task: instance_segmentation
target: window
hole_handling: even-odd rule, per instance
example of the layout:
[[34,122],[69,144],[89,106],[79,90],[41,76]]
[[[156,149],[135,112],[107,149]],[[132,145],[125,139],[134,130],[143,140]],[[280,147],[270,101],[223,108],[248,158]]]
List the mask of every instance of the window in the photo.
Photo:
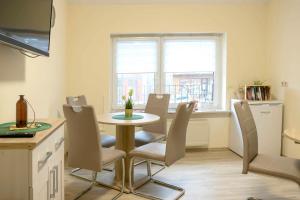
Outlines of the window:
[[161,93],[169,93],[171,96],[170,103],[170,107],[176,107],[178,103],[194,100],[198,101],[199,106],[205,108],[221,108],[222,84],[222,34],[172,35],[157,34],[155,35],[118,35],[112,36],[113,42],[113,108],[118,108],[123,105],[122,97],[130,88],[134,89],[134,97],[135,107],[143,107],[147,101],[148,94],[152,92]]

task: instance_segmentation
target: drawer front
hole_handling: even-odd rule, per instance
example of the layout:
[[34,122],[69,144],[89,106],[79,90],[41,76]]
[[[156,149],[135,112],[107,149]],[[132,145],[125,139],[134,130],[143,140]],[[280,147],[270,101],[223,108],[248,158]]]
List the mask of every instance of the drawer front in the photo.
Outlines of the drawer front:
[[56,152],[63,148],[64,146],[64,140],[65,142],[64,133],[64,126],[61,126],[60,128],[56,130],[56,132],[53,136],[53,142],[54,140],[53,144],[54,152]]

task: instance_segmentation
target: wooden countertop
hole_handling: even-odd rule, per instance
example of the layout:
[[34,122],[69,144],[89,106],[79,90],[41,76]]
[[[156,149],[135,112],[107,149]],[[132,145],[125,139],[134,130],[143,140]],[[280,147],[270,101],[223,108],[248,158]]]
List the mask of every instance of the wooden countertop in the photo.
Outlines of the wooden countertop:
[[36,121],[38,121],[45,122],[50,124],[53,126],[51,128],[43,131],[37,132],[35,136],[31,138],[0,138],[0,150],[3,149],[29,149],[29,150],[33,149],[40,143],[44,140],[50,135],[57,129],[64,124],[65,120],[66,119],[40,119]]

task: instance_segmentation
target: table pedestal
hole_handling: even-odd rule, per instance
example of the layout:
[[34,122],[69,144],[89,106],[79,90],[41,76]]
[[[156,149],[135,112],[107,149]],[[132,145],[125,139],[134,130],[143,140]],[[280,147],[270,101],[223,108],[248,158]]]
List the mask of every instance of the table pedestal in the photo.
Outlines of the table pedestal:
[[[121,150],[125,151],[127,155],[131,150],[135,149],[135,126],[133,125],[117,125],[116,128],[116,143],[115,148]],[[117,161],[116,163],[115,170],[116,175],[115,178],[116,182],[121,182],[122,178],[122,166],[121,161]],[[128,155],[127,157],[126,155],[125,162],[125,187],[128,188],[129,182],[129,168],[130,164]]]

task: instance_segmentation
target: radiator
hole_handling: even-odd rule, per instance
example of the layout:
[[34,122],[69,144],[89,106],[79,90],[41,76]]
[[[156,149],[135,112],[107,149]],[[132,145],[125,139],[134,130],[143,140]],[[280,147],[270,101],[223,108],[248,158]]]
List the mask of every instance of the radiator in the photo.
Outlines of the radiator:
[[[186,142],[186,146],[189,147],[208,147],[209,141],[209,123],[208,119],[201,119],[197,118],[199,119],[190,119],[187,130]],[[171,120],[168,120],[168,129],[169,129],[171,122]]]
[[[209,143],[209,132],[210,130],[209,125],[209,121],[208,119],[198,118],[191,118],[189,122],[187,130],[186,142],[186,146],[189,147],[208,147]],[[109,125],[102,125],[101,128],[104,132],[109,133],[114,135],[115,133],[115,126]],[[172,120],[168,118],[167,125],[168,131]],[[136,127],[136,131],[141,129],[140,127]]]

